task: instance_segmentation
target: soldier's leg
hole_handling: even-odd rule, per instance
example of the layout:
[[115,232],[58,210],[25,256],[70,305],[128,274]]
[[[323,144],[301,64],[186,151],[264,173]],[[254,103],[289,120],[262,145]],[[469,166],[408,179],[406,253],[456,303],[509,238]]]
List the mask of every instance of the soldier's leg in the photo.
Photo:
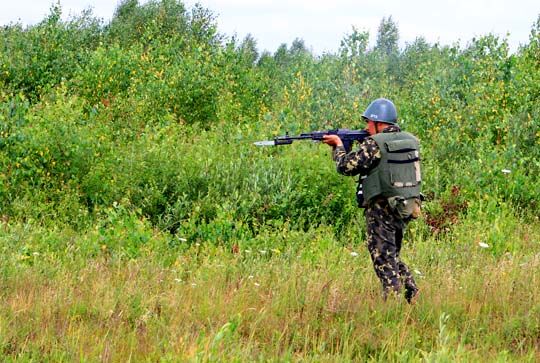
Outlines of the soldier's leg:
[[418,289],[415,281],[413,276],[408,267],[401,259],[400,254],[403,237],[404,228],[398,228],[396,231],[396,239],[397,253],[398,265],[399,273],[401,281],[405,287],[405,297],[409,303],[412,299],[417,293]]
[[401,285],[398,262],[396,240],[395,242],[396,232],[395,226],[389,219],[383,208],[376,204],[375,206],[366,210],[367,234],[367,244],[375,271],[382,284],[385,295],[390,291],[394,291],[399,293]]

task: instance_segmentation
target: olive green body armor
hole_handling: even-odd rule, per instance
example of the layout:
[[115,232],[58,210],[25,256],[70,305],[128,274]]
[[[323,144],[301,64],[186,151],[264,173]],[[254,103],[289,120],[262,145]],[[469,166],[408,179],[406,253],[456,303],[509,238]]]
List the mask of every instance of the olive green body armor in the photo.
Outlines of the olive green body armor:
[[388,133],[379,133],[371,137],[379,147],[381,154],[381,159],[379,163],[365,178],[361,179],[364,202],[365,207],[374,197],[381,196],[388,198],[398,196],[407,199],[420,196],[421,188],[421,175],[420,166],[419,143],[418,139],[411,134],[406,132],[392,132]]

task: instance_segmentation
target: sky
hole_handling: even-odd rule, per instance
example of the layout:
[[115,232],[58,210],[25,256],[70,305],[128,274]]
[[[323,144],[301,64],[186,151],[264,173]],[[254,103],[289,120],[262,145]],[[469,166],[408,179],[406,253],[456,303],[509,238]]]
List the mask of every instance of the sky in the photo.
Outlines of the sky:
[[[362,31],[369,31],[371,44],[375,43],[378,26],[383,17],[391,16],[398,26],[400,34],[400,47],[412,42],[421,35],[429,42],[449,45],[459,42],[463,47],[474,38],[492,33],[502,38],[508,37],[511,52],[527,42],[533,25],[540,15],[540,0],[534,0],[379,0],[184,0],[188,8],[199,2],[215,14],[220,32],[230,36],[235,35],[242,40],[249,33],[256,39],[259,50],[275,51],[280,44],[285,43],[290,45],[295,38],[303,39],[307,47],[317,54],[337,51],[344,36],[351,33],[353,26]],[[49,12],[53,0],[0,0],[0,25],[6,25],[12,22],[20,22],[28,26],[42,20]],[[84,9],[92,8],[94,15],[108,21],[113,15],[119,0],[60,0],[64,16],[80,14]]]

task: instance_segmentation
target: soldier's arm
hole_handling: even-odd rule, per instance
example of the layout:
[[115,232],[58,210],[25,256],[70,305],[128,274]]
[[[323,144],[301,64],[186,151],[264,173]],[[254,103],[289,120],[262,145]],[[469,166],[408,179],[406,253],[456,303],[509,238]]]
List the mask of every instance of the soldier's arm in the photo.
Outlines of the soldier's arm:
[[381,158],[381,154],[378,146],[374,140],[370,138],[366,138],[360,145],[358,150],[347,153],[342,145],[334,148],[333,153],[333,159],[336,165],[337,171],[341,174],[349,176],[359,175],[367,175],[371,169],[377,165]]

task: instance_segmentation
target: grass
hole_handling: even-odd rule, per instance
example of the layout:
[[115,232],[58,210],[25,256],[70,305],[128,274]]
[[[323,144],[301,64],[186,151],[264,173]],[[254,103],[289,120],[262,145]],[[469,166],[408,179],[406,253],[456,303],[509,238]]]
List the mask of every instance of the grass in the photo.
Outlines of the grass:
[[[0,193],[0,361],[44,362],[209,361],[322,361],[531,362],[540,360],[540,301],[539,297],[540,221],[538,215],[539,165],[538,53],[540,20],[532,27],[530,41],[515,54],[509,56],[506,41],[489,35],[462,46],[441,47],[420,42],[388,57],[369,48],[354,57],[357,33],[344,38],[353,48],[318,58],[300,46],[283,47],[274,54],[249,55],[250,45],[216,34],[213,14],[199,9],[187,10],[180,1],[158,1],[140,6],[129,0],[109,25],[88,15],[63,22],[59,5],[40,23],[26,29],[15,23],[0,30]],[[402,253],[421,286],[421,299],[412,307],[399,298],[384,302],[363,241],[363,219],[351,198],[355,180],[337,175],[327,146],[301,142],[282,148],[255,148],[251,142],[283,134],[339,127],[362,128],[359,116],[370,101],[382,96],[391,98],[398,107],[401,126],[421,138],[426,217],[410,225]]]
[[[416,305],[410,307],[399,296],[384,303],[360,234],[346,243],[339,242],[326,226],[304,232],[282,230],[286,244],[264,245],[264,237],[256,242],[239,240],[232,246],[195,244],[169,249],[170,236],[153,231],[154,244],[132,260],[114,250],[100,249],[95,256],[77,247],[95,241],[101,232],[92,230],[80,235],[68,230],[49,230],[19,225],[4,226],[0,235],[3,253],[1,276],[0,353],[5,361],[98,361],[113,362],[136,361],[422,361],[537,361],[540,357],[540,263],[540,223],[514,225],[505,235],[509,239],[523,242],[527,247],[514,252],[495,253],[463,235],[466,225],[457,226],[454,232],[435,236],[423,232],[424,224],[420,221],[412,225],[403,253],[404,259],[416,273],[422,294]],[[52,240],[57,241],[57,250],[38,252],[39,247]],[[30,245],[21,256],[14,240]],[[483,230],[469,230],[469,236],[482,235]],[[68,239],[71,250],[63,246],[62,238]],[[469,228],[481,228],[485,226],[470,223]],[[118,233],[119,238],[130,238]]]

